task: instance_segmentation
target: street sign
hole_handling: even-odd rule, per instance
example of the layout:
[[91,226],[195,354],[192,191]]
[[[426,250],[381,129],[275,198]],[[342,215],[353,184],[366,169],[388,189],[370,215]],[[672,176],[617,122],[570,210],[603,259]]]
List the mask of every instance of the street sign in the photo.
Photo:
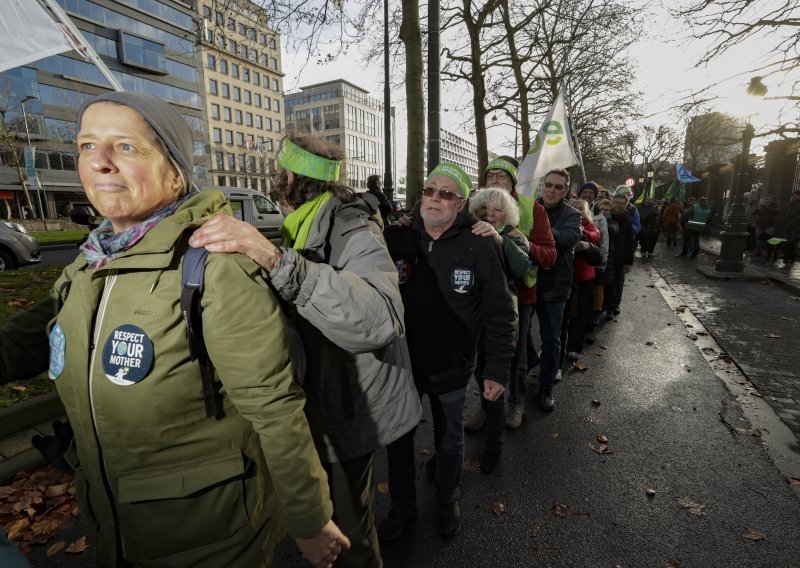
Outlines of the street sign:
[[627,187],[633,187],[636,183],[634,178],[627,178],[624,183]]

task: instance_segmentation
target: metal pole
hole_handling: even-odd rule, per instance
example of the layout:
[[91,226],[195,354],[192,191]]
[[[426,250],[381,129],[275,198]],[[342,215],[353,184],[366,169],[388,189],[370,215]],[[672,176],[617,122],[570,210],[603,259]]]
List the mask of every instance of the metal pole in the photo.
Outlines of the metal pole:
[[[25,127],[27,142],[29,148],[32,148],[31,140],[30,136],[29,129],[27,122],[27,116],[24,103],[26,99],[22,99],[20,102],[23,114],[23,119]],[[38,176],[33,176],[37,178],[37,190],[36,192],[39,209],[40,218],[43,222],[45,219],[40,190],[40,185],[38,182]],[[35,164],[34,157],[32,149],[31,151],[31,160],[34,161],[33,165],[34,167],[34,174],[35,172]]]
[[748,160],[751,142],[754,136],[754,127],[748,122],[744,127],[742,143],[743,147],[734,189],[733,202],[724,229],[720,234],[721,245],[719,257],[715,265],[715,271],[726,272],[744,272],[743,256],[745,251],[748,236],[743,195],[748,181]]
[[515,123],[515,131],[514,154],[514,158],[519,160],[518,149],[518,141],[519,119],[519,108],[516,108],[514,117]]
[[389,0],[384,0],[384,112],[384,156],[385,168],[383,188],[384,193],[391,202],[393,198],[392,146],[391,103],[390,79],[389,58]]
[[431,172],[434,167],[440,163],[440,25],[440,7],[439,2],[428,2],[428,26],[429,30],[428,47],[428,146],[427,174]]

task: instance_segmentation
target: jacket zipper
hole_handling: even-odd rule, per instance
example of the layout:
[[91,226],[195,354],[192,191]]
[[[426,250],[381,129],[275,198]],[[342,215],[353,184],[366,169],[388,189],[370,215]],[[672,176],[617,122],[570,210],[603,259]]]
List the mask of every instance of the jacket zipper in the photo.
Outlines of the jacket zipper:
[[[107,467],[103,450],[100,443],[100,436],[97,428],[96,415],[93,393],[93,389],[95,362],[100,331],[102,326],[106,309],[112,289],[115,283],[117,277],[117,273],[111,273],[107,278],[105,282],[101,299],[95,319],[92,340],[89,376],[89,395],[91,416],[102,464],[102,472],[105,484],[109,486]],[[118,528],[117,532],[122,550],[123,556],[126,556],[125,549],[125,543],[121,533]],[[111,497],[112,509],[116,508]]]

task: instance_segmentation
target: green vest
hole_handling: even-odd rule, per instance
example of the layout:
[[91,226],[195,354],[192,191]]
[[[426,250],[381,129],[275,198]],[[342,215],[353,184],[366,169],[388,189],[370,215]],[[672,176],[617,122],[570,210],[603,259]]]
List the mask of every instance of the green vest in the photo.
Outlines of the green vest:
[[[526,195],[518,194],[517,198],[520,210],[520,216],[519,229],[526,237],[530,236],[534,226],[534,211],[535,203],[533,198]],[[534,264],[522,279],[526,287],[531,288],[536,285],[538,272],[538,267]]]

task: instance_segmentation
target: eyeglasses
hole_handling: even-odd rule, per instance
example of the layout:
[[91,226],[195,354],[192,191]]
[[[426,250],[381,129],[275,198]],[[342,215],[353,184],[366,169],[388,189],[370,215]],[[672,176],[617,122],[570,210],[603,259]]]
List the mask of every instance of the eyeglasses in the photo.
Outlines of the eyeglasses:
[[501,171],[499,172],[490,172],[486,174],[487,179],[492,178],[494,178],[500,180],[504,180],[508,178],[509,174],[505,172]]
[[438,193],[439,198],[445,201],[451,201],[457,199],[463,199],[463,197],[453,192],[428,187],[423,188],[423,195],[427,197],[432,197]]
[[550,189],[554,188],[559,191],[560,191],[564,190],[566,186],[563,184],[555,184],[551,182],[546,182],[545,181],[544,186],[546,189]]

